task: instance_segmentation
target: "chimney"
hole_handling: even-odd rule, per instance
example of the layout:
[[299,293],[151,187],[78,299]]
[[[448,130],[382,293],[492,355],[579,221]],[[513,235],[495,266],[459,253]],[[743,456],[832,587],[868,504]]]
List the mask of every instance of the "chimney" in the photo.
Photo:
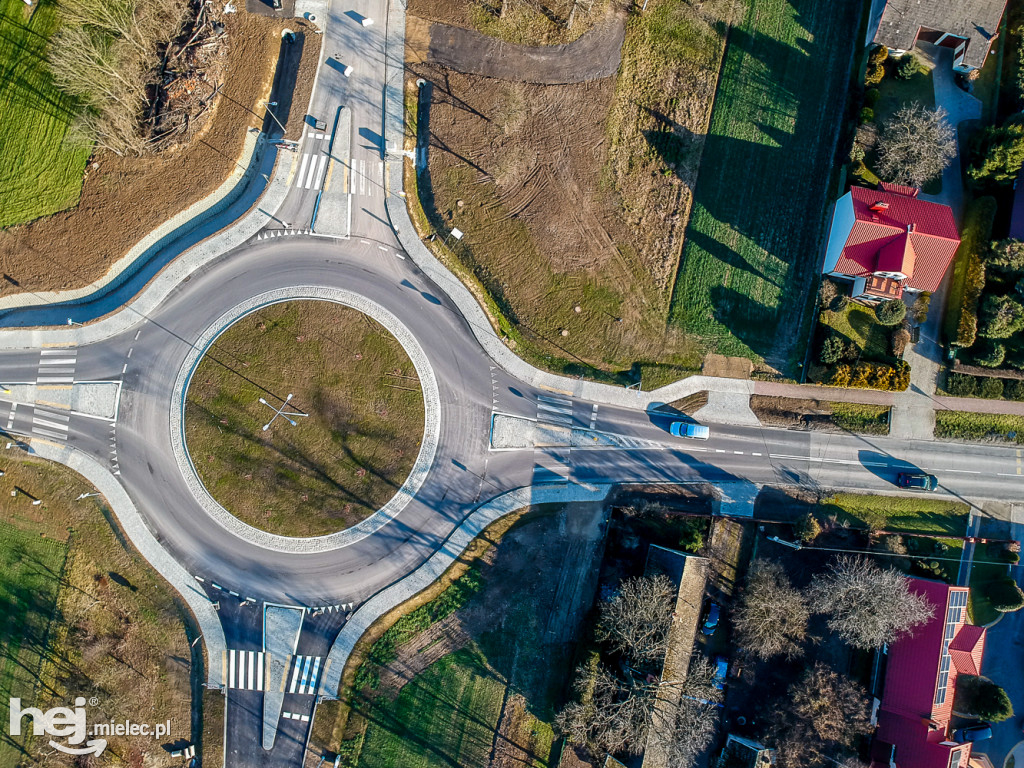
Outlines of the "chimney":
[[877,201],[870,206],[870,210],[877,212],[880,211],[886,211],[889,207],[889,203],[885,201]]
[[915,230],[915,223],[912,222],[908,224],[907,229],[907,233],[913,233]]

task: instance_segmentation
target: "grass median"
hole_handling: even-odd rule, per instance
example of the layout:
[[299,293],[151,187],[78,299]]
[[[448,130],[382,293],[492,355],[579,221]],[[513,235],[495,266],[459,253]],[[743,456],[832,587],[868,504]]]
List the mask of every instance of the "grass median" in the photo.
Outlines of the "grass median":
[[[207,490],[230,512],[253,527],[286,536],[319,536],[347,528],[374,513],[400,488],[415,461],[424,429],[424,402],[415,369],[397,340],[381,325],[354,309],[324,301],[295,301],[272,305],[243,318],[219,337],[198,365],[189,389],[186,407],[186,441],[192,460]],[[285,409],[296,425],[278,416],[266,430],[262,429],[293,394]]]
[[1024,443],[1024,416],[1005,414],[989,414],[958,411],[948,411],[938,410],[936,414],[935,436],[939,438],[978,441],[1010,442],[1019,444]]

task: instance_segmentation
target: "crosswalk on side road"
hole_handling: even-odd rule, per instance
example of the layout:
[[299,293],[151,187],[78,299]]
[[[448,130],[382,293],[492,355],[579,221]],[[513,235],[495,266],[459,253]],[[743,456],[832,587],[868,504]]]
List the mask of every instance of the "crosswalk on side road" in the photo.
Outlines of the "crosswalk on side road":
[[231,649],[227,651],[228,683],[227,688],[234,689],[264,691],[265,666],[265,653],[261,651],[244,651]]
[[318,656],[298,655],[294,657],[294,667],[288,692],[295,694],[312,694],[316,692],[322,657]]

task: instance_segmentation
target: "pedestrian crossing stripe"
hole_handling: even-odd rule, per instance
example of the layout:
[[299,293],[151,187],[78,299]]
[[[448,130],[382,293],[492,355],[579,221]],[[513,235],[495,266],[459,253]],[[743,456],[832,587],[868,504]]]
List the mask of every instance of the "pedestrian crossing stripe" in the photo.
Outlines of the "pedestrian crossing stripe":
[[227,651],[227,663],[228,681],[227,688],[232,689],[264,691],[265,664],[265,653],[261,651],[243,651],[231,649]]
[[293,694],[313,694],[316,690],[322,657],[298,655],[294,657],[294,665],[289,692]]

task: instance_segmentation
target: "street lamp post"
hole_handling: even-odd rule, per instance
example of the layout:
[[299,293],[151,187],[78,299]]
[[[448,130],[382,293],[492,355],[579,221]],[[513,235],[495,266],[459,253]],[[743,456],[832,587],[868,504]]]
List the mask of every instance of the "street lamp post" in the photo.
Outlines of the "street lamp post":
[[98,492],[94,492],[92,493],[84,493],[79,495],[75,500],[82,500],[91,497],[99,496],[102,495]]
[[285,414],[285,411],[294,395],[290,392],[280,409],[274,407],[263,398],[259,398],[259,402],[274,410],[274,415],[269,422],[262,427],[262,431],[267,431],[274,422],[278,416],[282,417],[293,426],[297,426],[297,423],[291,417],[308,417],[308,414],[299,412]]
[[286,131],[285,127],[270,108],[271,107],[275,107],[279,104],[276,101],[272,102],[263,101],[262,103],[264,104],[268,112],[281,129],[283,136]]

